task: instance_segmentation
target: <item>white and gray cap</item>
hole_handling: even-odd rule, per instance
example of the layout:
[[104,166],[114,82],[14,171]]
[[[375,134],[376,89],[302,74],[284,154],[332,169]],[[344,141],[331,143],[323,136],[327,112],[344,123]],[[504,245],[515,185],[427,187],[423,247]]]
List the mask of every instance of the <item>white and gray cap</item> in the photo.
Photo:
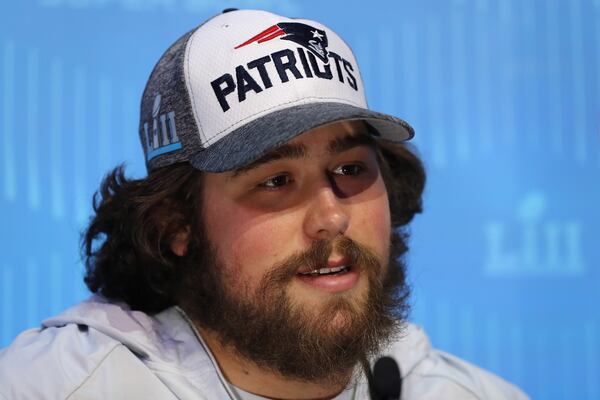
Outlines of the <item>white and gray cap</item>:
[[237,169],[253,161],[274,148],[305,132],[322,125],[343,120],[364,120],[371,128],[373,134],[394,142],[399,142],[412,138],[415,131],[404,121],[392,116],[368,110],[363,83],[356,60],[350,48],[335,32],[315,21],[288,18],[259,10],[226,10],[183,36],[166,51],[155,66],[147,83],[142,99],[139,131],[148,171],[177,162],[187,161],[201,171],[220,172]]

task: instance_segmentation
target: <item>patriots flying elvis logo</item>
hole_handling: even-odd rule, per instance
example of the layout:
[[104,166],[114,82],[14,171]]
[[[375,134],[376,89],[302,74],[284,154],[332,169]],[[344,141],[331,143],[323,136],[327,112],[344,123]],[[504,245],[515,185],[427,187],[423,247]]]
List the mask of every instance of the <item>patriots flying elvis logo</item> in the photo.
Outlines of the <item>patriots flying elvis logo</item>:
[[235,47],[237,49],[248,45],[252,43],[261,43],[272,40],[279,37],[280,39],[292,41],[304,47],[310,51],[322,61],[325,63],[329,62],[327,47],[328,41],[325,31],[302,23],[290,23],[283,22],[275,24]]

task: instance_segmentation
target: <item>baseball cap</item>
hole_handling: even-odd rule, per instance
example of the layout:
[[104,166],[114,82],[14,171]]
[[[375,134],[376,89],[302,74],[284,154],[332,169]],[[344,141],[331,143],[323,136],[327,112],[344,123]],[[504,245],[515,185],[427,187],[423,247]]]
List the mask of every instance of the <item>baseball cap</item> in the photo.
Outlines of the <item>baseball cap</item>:
[[240,168],[300,134],[329,123],[345,120],[364,120],[374,136],[394,142],[401,142],[413,137],[414,132],[410,125],[399,118],[370,110],[367,105],[363,81],[353,51],[334,31],[316,21],[288,18],[260,10],[227,10],[185,34],[166,50],[154,68],[147,83],[142,97],[139,132],[148,171],[174,163],[186,161],[199,170],[211,172],[222,172]]

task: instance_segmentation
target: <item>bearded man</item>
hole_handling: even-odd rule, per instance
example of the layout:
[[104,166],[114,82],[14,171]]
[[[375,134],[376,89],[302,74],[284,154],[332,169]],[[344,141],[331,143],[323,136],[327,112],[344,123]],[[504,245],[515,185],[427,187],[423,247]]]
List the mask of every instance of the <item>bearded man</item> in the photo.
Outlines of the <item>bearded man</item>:
[[[127,179],[120,166],[106,176],[94,201],[94,215],[82,240],[86,269],[85,281],[94,296],[20,336],[0,354],[0,397],[8,399],[343,399],[396,398],[411,399],[526,399],[519,389],[495,376],[450,355],[432,349],[423,330],[406,322],[409,294],[402,255],[408,250],[405,228],[420,208],[425,175],[421,162],[403,142],[413,136],[413,130],[405,121],[367,109],[362,79],[353,52],[332,30],[314,21],[287,18],[261,11],[227,10],[180,38],[166,51],[153,70],[143,94],[139,132],[149,176],[138,180]],[[371,366],[384,355],[389,366],[383,376]]]

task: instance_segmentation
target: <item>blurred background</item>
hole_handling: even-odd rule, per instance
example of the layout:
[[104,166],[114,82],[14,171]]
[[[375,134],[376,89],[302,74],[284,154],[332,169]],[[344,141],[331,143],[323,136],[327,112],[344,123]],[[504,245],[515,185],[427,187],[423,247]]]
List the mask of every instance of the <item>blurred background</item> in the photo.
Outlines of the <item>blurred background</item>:
[[161,53],[181,35],[226,7],[259,8],[294,17],[314,18],[338,32],[353,47],[361,67],[371,108],[404,118],[416,128],[415,144],[429,172],[424,211],[412,224],[410,278],[413,288],[413,320],[426,328],[434,345],[482,366],[518,384],[535,399],[600,399],[600,0],[468,0],[384,1],[245,0],[231,1],[183,0],[3,0],[0,28],[0,347],[8,345],[19,331],[39,325],[41,320],[86,297],[79,254],[79,235],[91,213],[91,197],[105,172],[124,161],[130,176],[143,177],[145,169],[137,132],[139,101],[147,77]]

